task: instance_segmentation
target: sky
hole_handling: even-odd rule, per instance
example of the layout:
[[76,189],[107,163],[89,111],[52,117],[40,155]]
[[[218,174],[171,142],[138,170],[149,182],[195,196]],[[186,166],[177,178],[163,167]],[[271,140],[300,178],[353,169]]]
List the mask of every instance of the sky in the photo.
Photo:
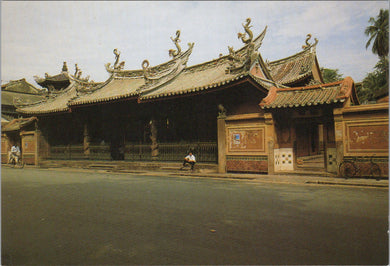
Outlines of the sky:
[[244,45],[237,37],[237,33],[244,32],[243,25],[247,17],[251,18],[252,31],[256,37],[267,27],[267,32],[259,51],[264,60],[274,61],[293,55],[301,51],[308,33],[312,34],[311,42],[318,38],[317,56],[320,67],[336,69],[345,77],[350,76],[357,82],[362,81],[368,72],[372,72],[378,58],[366,45],[369,38],[363,33],[371,17],[376,17],[381,9],[388,9],[389,1],[166,1],[73,1],[1,1],[1,84],[24,78],[33,85],[39,87],[34,80],[33,76],[57,75],[61,72],[63,61],[67,62],[70,74],[74,73],[76,62],[83,73],[83,77],[90,76],[90,80],[99,82],[104,81],[109,77],[104,65],[116,61],[112,50],[116,48],[121,52],[120,61],[125,61],[125,69],[141,69],[142,60],[147,59],[152,67],[169,60],[168,49],[177,49],[171,40],[177,30],[181,30],[180,41],[183,52],[191,41],[195,44],[187,66],[191,66],[217,58],[221,54],[228,55],[228,46],[233,46],[236,51]]

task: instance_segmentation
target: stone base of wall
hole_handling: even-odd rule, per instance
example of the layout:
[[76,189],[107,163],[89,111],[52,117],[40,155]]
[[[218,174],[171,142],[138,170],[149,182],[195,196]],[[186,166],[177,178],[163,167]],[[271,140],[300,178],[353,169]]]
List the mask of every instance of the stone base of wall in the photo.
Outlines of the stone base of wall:
[[8,162],[8,154],[6,153],[2,153],[1,156],[1,163],[3,164],[7,164]]
[[268,171],[268,164],[267,157],[265,156],[228,156],[227,159],[226,163],[226,167],[228,172],[238,172],[259,173],[267,173]]
[[[364,178],[371,177],[371,168],[372,166],[370,162],[370,158],[368,157],[363,157],[365,158],[349,156],[344,159],[348,161],[353,161],[356,167],[357,167],[357,171],[355,175],[355,177],[362,177]],[[374,158],[373,162],[379,166],[381,171],[381,178],[384,179],[388,179],[389,172],[388,165],[388,158],[386,157],[378,157]]]
[[23,162],[28,165],[34,165],[35,163],[35,156],[33,155],[23,155]]

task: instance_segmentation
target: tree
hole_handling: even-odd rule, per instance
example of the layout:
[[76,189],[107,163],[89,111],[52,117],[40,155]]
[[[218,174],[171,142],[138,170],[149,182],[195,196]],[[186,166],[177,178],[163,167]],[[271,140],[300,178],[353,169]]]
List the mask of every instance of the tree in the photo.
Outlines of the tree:
[[388,56],[389,29],[388,20],[389,15],[387,10],[381,9],[379,14],[376,21],[374,17],[371,17],[368,22],[372,24],[365,29],[365,34],[370,37],[366,45],[366,50],[370,45],[373,40],[372,49],[372,53],[377,54],[380,58]]
[[378,55],[380,59],[374,68],[374,72],[367,74],[362,83],[362,85],[357,91],[360,102],[374,101],[379,98],[388,95],[389,75],[388,50],[389,34],[389,28],[388,21],[389,17],[388,10],[381,9],[376,19],[372,17],[368,21],[371,25],[365,29],[365,34],[370,37],[366,45],[366,49],[372,44],[372,52]]
[[338,81],[342,79],[343,79],[343,75],[338,73],[339,69],[334,69],[322,68],[320,69],[321,71],[324,83],[328,83]]
[[360,102],[365,103],[363,102],[370,101],[375,101],[377,98],[388,94],[388,75],[389,71],[388,64],[388,58],[383,58],[379,60],[375,67],[374,66],[375,71],[367,74],[362,83],[362,87],[357,91]]

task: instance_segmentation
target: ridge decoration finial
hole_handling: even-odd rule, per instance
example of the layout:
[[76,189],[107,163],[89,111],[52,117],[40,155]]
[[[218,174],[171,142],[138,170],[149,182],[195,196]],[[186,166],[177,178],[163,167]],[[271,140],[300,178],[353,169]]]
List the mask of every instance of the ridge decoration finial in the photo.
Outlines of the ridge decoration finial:
[[316,38],[314,38],[315,42],[313,45],[313,43],[309,43],[309,39],[310,40],[312,36],[309,32],[309,34],[307,34],[307,37],[305,41],[305,45],[302,46],[303,51],[304,50],[310,48],[312,46],[317,44],[318,43],[318,39]]
[[249,29],[253,26],[250,25],[251,21],[251,17],[246,19],[246,24],[242,24],[245,30],[245,33],[238,33],[238,38],[242,40],[245,44],[244,48],[234,52],[233,47],[228,47],[229,51],[229,55],[228,59],[230,60],[230,66],[228,66],[225,72],[230,73],[242,71],[248,71],[253,64],[255,63],[259,56],[257,50],[262,42],[257,40],[253,40],[253,32]]
[[[246,24],[242,24],[242,25],[244,28],[245,32],[243,33],[238,33],[238,38],[242,40],[243,42],[243,43],[247,44],[251,42],[253,38],[253,34],[251,30],[249,29],[253,26],[248,25],[251,23],[251,18],[247,18],[246,20]],[[248,34],[248,37],[246,37],[246,34]]]
[[75,64],[75,71],[74,76],[77,76],[78,72],[79,74],[80,69],[79,69],[77,64]]
[[177,49],[178,50],[170,49],[169,52],[169,56],[173,58],[174,58],[181,54],[181,48],[179,44],[178,44],[180,41],[179,36],[180,38],[180,32],[181,34],[180,30],[177,30],[176,33],[176,37],[174,38],[170,37],[171,39],[174,43]]
[[65,62],[63,62],[62,72],[68,72],[67,63]]
[[125,65],[125,61],[123,61],[119,63],[120,53],[120,52],[116,47],[113,51],[113,52],[115,56],[115,61],[113,66],[111,68],[111,63],[106,63],[105,66],[107,71],[111,73],[115,72],[117,70],[121,70],[123,69]]
[[149,77],[149,65],[150,65],[148,60],[146,59],[142,62],[142,66],[144,78],[147,84]]
[[113,51],[114,54],[116,59],[114,65],[114,69],[119,70],[123,69],[125,64],[125,61],[123,61],[120,63],[119,64],[120,52],[116,47]]

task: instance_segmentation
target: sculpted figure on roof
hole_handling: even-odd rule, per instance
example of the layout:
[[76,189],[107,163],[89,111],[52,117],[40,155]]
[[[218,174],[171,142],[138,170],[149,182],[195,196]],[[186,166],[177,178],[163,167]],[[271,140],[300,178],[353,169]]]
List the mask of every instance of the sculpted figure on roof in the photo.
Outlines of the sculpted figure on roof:
[[106,70],[111,73],[115,71],[116,70],[122,70],[124,68],[125,62],[126,61],[123,61],[120,63],[119,64],[120,52],[116,47],[113,51],[113,52],[115,56],[115,62],[112,68],[110,63],[105,64]]
[[114,49],[113,52],[115,56],[116,59],[114,65],[114,69],[123,69],[125,63],[123,60],[120,64],[119,61],[120,55],[120,51],[119,51],[116,49]]
[[179,36],[180,38],[180,30],[177,30],[176,33],[176,37],[174,38],[170,37],[171,39],[174,43],[177,49],[177,51],[173,49],[170,49],[169,52],[169,56],[174,58],[174,57],[178,56],[181,52],[181,48],[179,44],[178,44],[180,41]]
[[62,72],[68,72],[67,63],[65,62],[63,62]]
[[309,39],[310,40],[312,36],[311,34],[307,34],[307,37],[305,41],[306,44],[302,46],[302,50],[303,48],[304,50],[312,46],[312,45],[316,45],[318,43],[318,39],[316,38],[314,38],[315,42],[314,44],[309,43]]
[[[226,73],[230,73],[238,71],[249,70],[250,66],[256,61],[259,55],[257,51],[258,48],[253,40],[253,32],[249,29],[253,26],[250,26],[251,21],[250,17],[246,19],[246,24],[242,24],[245,30],[245,33],[238,33],[238,37],[245,43],[245,52],[240,54],[240,55],[233,50],[233,47],[228,46],[229,52],[230,66],[226,69]],[[247,35],[248,33],[248,37],[246,37]]]
[[145,79],[145,83],[148,84],[149,82],[150,75],[149,74],[150,71],[149,66],[150,65],[148,60],[145,59],[142,63],[143,74]]
[[[253,38],[253,34],[251,30],[249,29],[253,26],[248,25],[251,23],[251,18],[247,18],[246,20],[246,24],[242,24],[244,28],[245,32],[246,33],[238,33],[238,38],[242,40],[245,44],[247,44],[251,42]],[[248,34],[248,38],[246,38],[246,34]]]
[[77,64],[75,64],[75,71],[74,76],[78,76],[77,75],[80,70],[81,69],[79,69]]
[[233,47],[229,46],[228,47],[229,54],[230,64],[230,69],[235,68],[241,66],[243,62],[243,58],[242,58],[236,54]]

